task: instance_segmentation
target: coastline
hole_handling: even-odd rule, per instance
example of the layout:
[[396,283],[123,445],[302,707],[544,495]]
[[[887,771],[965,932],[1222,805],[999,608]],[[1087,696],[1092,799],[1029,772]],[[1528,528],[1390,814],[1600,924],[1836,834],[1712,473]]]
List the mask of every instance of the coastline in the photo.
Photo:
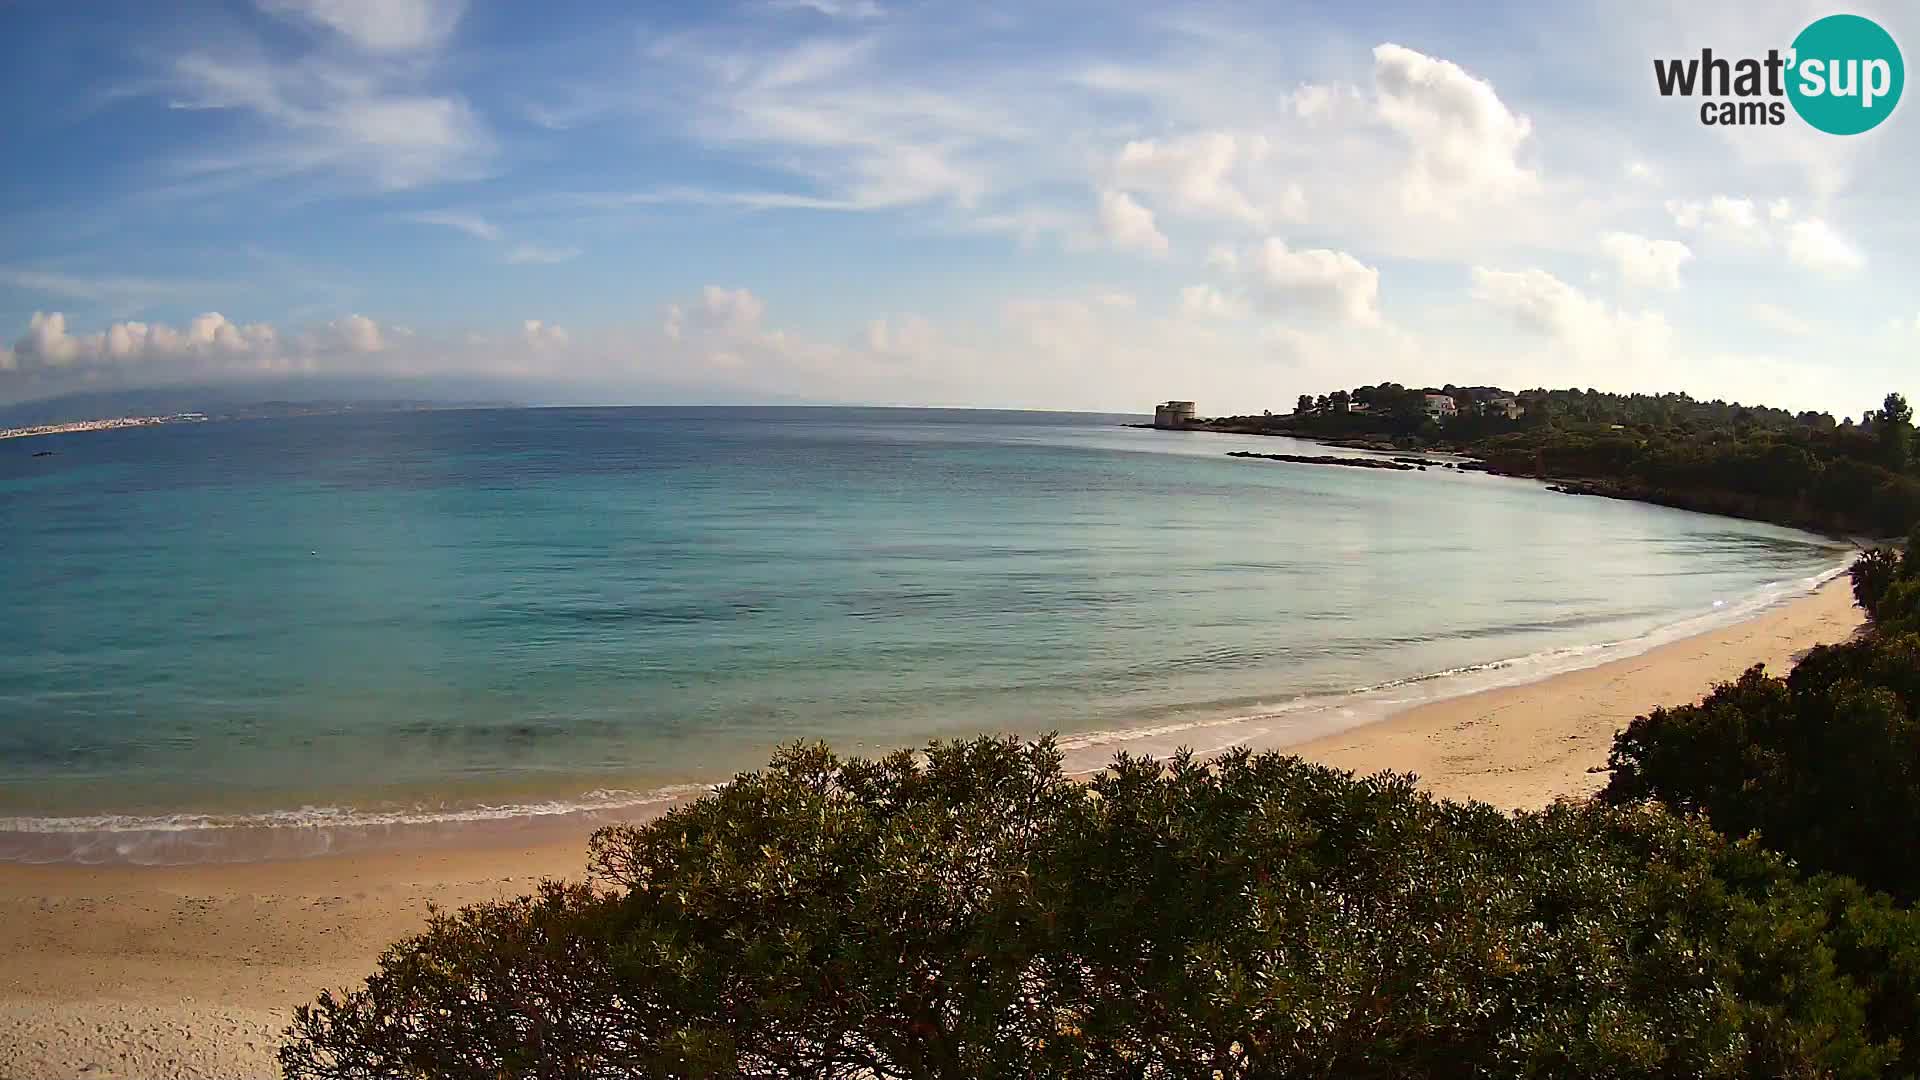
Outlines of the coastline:
[[[0,865],[0,953],[10,960],[0,978],[0,1078],[79,1076],[272,1076],[274,1046],[291,1009],[326,988],[355,985],[387,944],[421,925],[428,904],[450,907],[528,891],[542,876],[577,877],[584,871],[586,822],[453,845],[281,861],[167,866]],[[1437,796],[1481,799],[1503,808],[1532,807],[1597,791],[1612,733],[1652,706],[1692,701],[1758,661],[1777,671],[1810,646],[1844,639],[1861,624],[1844,575],[1830,578],[1816,590],[1743,619],[1594,666],[1418,705],[1382,719],[1303,742],[1256,738],[1240,740],[1355,771],[1412,771]]]
[[1813,645],[1842,642],[1860,629],[1865,619],[1853,602],[1850,580],[1844,574],[1831,577],[1809,594],[1728,625],[1660,645],[1646,651],[1520,685],[1494,688],[1416,706],[1371,724],[1286,747],[1287,752],[1343,769],[1369,773],[1384,768],[1419,774],[1421,787],[1441,797],[1479,800],[1503,809],[1543,807],[1558,798],[1587,798],[1606,784],[1605,763],[1614,733],[1654,707],[1697,701],[1717,683],[1733,680],[1756,662],[1781,675]]

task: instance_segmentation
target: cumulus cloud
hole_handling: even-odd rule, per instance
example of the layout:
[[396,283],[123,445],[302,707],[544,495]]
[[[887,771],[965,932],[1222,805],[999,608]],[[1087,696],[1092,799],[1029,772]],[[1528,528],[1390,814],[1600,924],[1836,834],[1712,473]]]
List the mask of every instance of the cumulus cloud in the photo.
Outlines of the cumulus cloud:
[[279,343],[276,330],[268,324],[236,325],[217,312],[196,316],[183,328],[134,321],[116,322],[104,330],[82,335],[71,334],[62,312],[34,312],[24,334],[11,349],[12,370],[47,369],[87,363],[215,356],[270,355],[277,351]]
[[1101,193],[1099,215],[1102,232],[1109,244],[1117,250],[1134,250],[1156,255],[1165,254],[1169,247],[1168,239],[1158,228],[1152,211],[1142,206],[1125,193],[1111,190]]
[[244,378],[264,374],[315,373],[392,376],[433,374],[580,377],[585,365],[609,363],[607,351],[583,353],[567,329],[539,320],[525,320],[515,333],[466,333],[440,340],[403,326],[384,325],[365,315],[351,314],[285,334],[267,323],[239,324],[213,311],[176,325],[125,320],[88,333],[75,330],[63,312],[36,312],[0,366],[0,401],[51,394],[85,384],[154,385],[183,380]]
[[373,319],[357,314],[350,314],[344,318],[328,323],[324,331],[332,342],[356,352],[376,352],[381,350],[385,345],[380,326]]
[[1532,129],[1529,120],[1512,112],[1488,83],[1456,65],[1389,42],[1374,49],[1378,117],[1408,142],[1412,156],[1402,193],[1410,209],[1449,213],[1457,202],[1505,198],[1537,188],[1537,173],[1519,161]]
[[1634,234],[1616,231],[1604,234],[1601,239],[1602,252],[1613,262],[1618,278],[1627,286],[1676,290],[1681,287],[1680,267],[1692,257],[1692,251],[1684,244],[1674,240],[1653,239]]
[[1821,219],[1811,218],[1793,224],[1787,228],[1787,249],[1789,257],[1795,264],[1822,274],[1839,277],[1855,273],[1864,267],[1866,260],[1862,250]]
[[54,366],[65,364],[74,359],[82,349],[82,343],[68,335],[64,314],[59,312],[45,313],[37,311],[31,316],[26,334],[15,345],[16,354],[26,360]]
[[1323,249],[1292,250],[1280,237],[1272,237],[1233,259],[1233,266],[1246,278],[1262,305],[1275,310],[1307,311],[1361,325],[1378,323],[1379,272],[1345,252]]

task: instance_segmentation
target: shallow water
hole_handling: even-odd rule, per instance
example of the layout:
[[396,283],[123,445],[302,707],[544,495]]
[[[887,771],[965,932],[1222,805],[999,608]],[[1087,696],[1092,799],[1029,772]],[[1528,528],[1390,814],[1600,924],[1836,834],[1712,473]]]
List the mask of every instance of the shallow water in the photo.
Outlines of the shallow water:
[[857,752],[984,730],[1063,731],[1070,745],[1097,754],[1146,729],[1205,742],[1220,721],[1250,716],[1303,731],[1354,714],[1354,689],[1375,705],[1592,662],[1603,642],[1634,647],[1795,594],[1844,558],[1840,545],[1791,530],[1637,504],[1551,494],[1535,483],[1441,470],[1401,473],[1226,458],[1227,450],[1340,453],[1287,440],[1130,430],[1115,416],[861,409],[564,409],[351,415],[118,430],[0,445],[0,858],[144,857],[157,830],[169,851],[213,858],[225,825],[303,826],[510,817],[587,805],[618,808],[760,763],[778,743],[816,737]]

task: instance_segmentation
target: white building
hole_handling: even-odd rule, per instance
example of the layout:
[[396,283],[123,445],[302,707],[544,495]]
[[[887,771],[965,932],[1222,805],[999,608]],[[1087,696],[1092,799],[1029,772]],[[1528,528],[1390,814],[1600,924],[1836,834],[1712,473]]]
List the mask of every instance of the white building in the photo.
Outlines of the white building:
[[1480,407],[1483,414],[1490,416],[1502,416],[1509,420],[1516,420],[1524,416],[1525,408],[1514,398],[1509,396],[1492,398],[1482,402]]
[[1457,405],[1452,395],[1429,393],[1424,395],[1425,400],[1424,405],[1426,413],[1435,420],[1457,416]]

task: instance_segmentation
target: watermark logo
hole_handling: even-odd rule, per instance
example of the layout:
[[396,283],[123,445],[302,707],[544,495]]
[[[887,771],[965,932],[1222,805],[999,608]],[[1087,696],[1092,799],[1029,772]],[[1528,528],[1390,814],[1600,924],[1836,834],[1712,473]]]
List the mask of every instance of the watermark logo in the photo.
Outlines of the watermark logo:
[[1904,65],[1895,39],[1876,23],[1858,15],[1840,14],[1820,19],[1803,29],[1786,52],[1771,48],[1764,58],[1730,59],[1703,48],[1699,57],[1654,60],[1656,86],[1663,97],[1700,97],[1700,123],[1710,126],[1780,125],[1786,123],[1787,105],[1809,125],[1828,134],[1855,135],[1876,127],[1892,113],[1904,89]]

